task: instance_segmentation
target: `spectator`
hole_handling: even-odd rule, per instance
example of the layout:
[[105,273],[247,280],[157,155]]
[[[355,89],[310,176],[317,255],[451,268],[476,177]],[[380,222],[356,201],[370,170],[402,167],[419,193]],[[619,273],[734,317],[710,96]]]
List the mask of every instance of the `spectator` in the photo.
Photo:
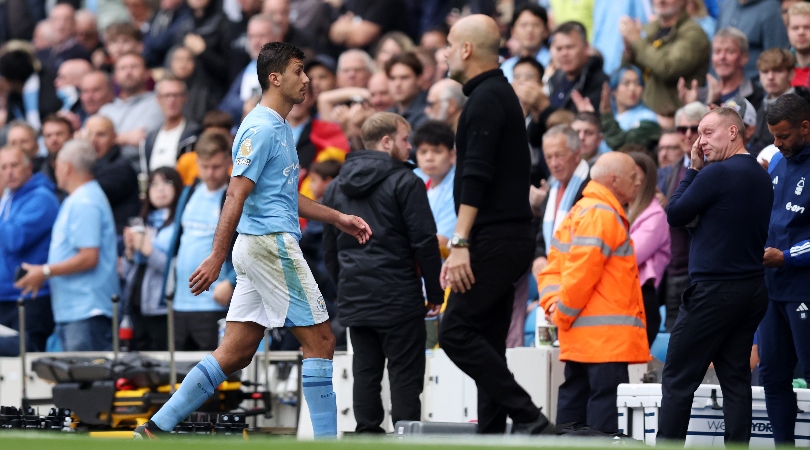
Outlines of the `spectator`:
[[674,164],[681,164],[684,156],[681,141],[681,136],[675,128],[669,128],[662,131],[657,147],[657,161],[659,169],[657,173],[658,185],[661,186],[661,182],[666,183],[666,176],[670,173],[667,169],[671,170],[670,166]]
[[706,34],[709,40],[712,40],[717,29],[717,20],[708,13],[706,6],[703,0],[687,0],[686,11],[689,16],[693,21],[697,22]]
[[74,14],[76,41],[92,55],[93,52],[102,47],[100,40],[96,16],[90,11],[86,9],[80,9]]
[[[191,186],[199,176],[198,160],[196,151],[192,151],[181,155],[178,159],[176,168],[181,176],[184,186]],[[203,131],[208,130],[215,130],[230,136],[231,129],[233,128],[233,123],[230,115],[224,112],[215,110],[207,112],[203,119],[202,124]]]
[[[57,98],[53,82],[55,76],[40,69],[40,64],[36,59],[29,44],[17,41],[4,45],[5,54],[0,53],[0,95],[5,95],[5,108],[7,112],[7,120],[23,120],[27,122],[37,131],[41,126],[41,120],[46,116],[59,110],[62,102]],[[6,124],[4,120],[0,125]]]
[[139,29],[143,34],[149,31],[151,25],[151,21],[155,14],[154,2],[145,0],[126,0],[124,4],[130,19],[135,27]]
[[506,60],[501,64],[501,68],[510,83],[513,81],[513,71],[516,63],[523,57],[533,57],[544,66],[548,66],[551,59],[551,53],[546,45],[549,35],[548,15],[543,7],[533,3],[525,3],[515,10],[510,28],[512,37],[517,43],[518,47],[517,54]]
[[42,167],[47,158],[38,156],[39,152],[39,147],[37,141],[37,132],[28,123],[18,120],[10,123],[7,128],[7,145],[17,147],[22,150],[31,165],[34,172],[38,172]]
[[[665,328],[667,332],[671,331],[677,317],[681,302],[682,295],[690,285],[688,266],[691,242],[691,236],[685,227],[670,227],[671,245],[671,259],[666,271],[666,286],[664,292],[665,298],[664,303],[666,307]],[[686,105],[677,111],[675,115],[675,123],[678,132],[681,136],[681,146],[682,156],[666,170],[662,171],[662,175],[659,179],[659,189],[667,199],[671,198],[684,178],[691,161],[691,147],[698,138],[697,131],[701,118],[710,110],[703,103],[695,102]]]
[[62,63],[58,70],[54,84],[57,96],[62,102],[62,106],[60,111],[69,111],[74,114],[82,116],[81,105],[79,101],[79,88],[82,78],[93,70],[92,66],[87,60],[81,59],[72,59]]
[[[168,254],[169,260],[167,268],[176,267],[168,276],[182,286],[183,281],[188,279],[210,251],[228,183],[231,164],[230,149],[230,139],[218,131],[205,131],[195,145],[198,160],[200,179],[182,192],[175,215],[172,239]],[[235,275],[231,262],[227,260],[212,290],[203,292],[198,296],[194,296],[189,289],[182,287],[174,291],[175,329],[175,347],[182,351],[192,350],[207,351],[215,349],[218,343],[218,328],[217,321],[225,317],[235,283]]]
[[717,25],[718,29],[733,27],[739,30],[749,38],[749,58],[744,70],[745,78],[754,78],[757,74],[755,63],[763,51],[770,48],[786,48],[790,45],[784,23],[781,19],[779,0],[730,0],[721,3]]
[[375,43],[379,37],[390,31],[396,31],[409,32],[409,14],[405,0],[347,0],[343,6],[342,13],[332,24],[329,30],[329,39],[333,44],[347,48],[363,48],[367,49]]
[[143,54],[149,68],[150,67],[157,67],[163,64],[169,51],[178,39],[178,30],[180,26],[190,19],[191,14],[189,8],[183,0],[160,0],[160,8],[151,20],[148,31],[144,33],[143,40]]
[[142,54],[144,47],[142,34],[140,30],[130,23],[114,23],[105,28],[104,33],[104,49],[95,51],[92,57],[93,65],[98,69],[108,72],[112,71],[118,59],[124,55],[130,53]]
[[51,22],[47,20],[43,20],[38,23],[34,29],[34,33],[31,41],[36,51],[49,50],[55,43],[55,36]]
[[756,113],[754,108],[748,100],[738,94],[738,95],[721,104],[720,106],[732,109],[738,113],[741,117],[743,122],[744,128],[741,132],[743,143],[747,146],[756,129]]
[[278,28],[269,16],[263,14],[254,16],[249,21],[247,30],[248,50],[251,60],[244,69],[233,81],[228,91],[219,104],[218,109],[230,114],[234,123],[241,123],[243,107],[246,101],[260,95],[261,89],[259,85],[257,70],[257,59],[262,47],[265,43],[277,41],[280,36]]
[[120,89],[119,95],[112,103],[102,106],[98,113],[111,119],[117,133],[116,144],[120,146],[123,157],[136,162],[139,155],[138,148],[149,132],[161,126],[164,120],[154,92],[146,91],[146,84],[149,74],[143,57],[136,53],[127,53],[119,57],[115,64],[114,78]]
[[369,102],[370,106],[377,112],[382,112],[394,106],[394,102],[390,90],[390,84],[387,75],[383,72],[378,72],[371,76],[372,77],[368,80]]
[[[73,135],[74,130],[70,121],[63,117],[55,115],[51,115],[46,117],[42,127],[42,136],[45,147],[48,152],[47,162],[43,163],[40,172],[44,175],[56,186],[56,178],[55,174],[56,158],[63,146]],[[60,203],[67,197],[67,193],[60,189],[56,188],[56,196]]]
[[792,81],[792,86],[807,86],[809,80],[810,68],[810,5],[804,2],[799,2],[790,7],[786,15],[786,19],[787,33],[794,58],[795,56],[795,75]]
[[560,345],[560,360],[565,362],[565,381],[558,389],[557,420],[562,423],[580,422],[604,433],[615,433],[618,429],[617,415],[612,413],[616,406],[616,391],[620,383],[628,383],[627,365],[631,363],[645,363],[651,359],[645,336],[644,304],[639,283],[639,274],[623,205],[633,202],[639,186],[637,170],[631,157],[615,151],[600,158],[591,170],[592,178],[583,191],[583,198],[576,203],[554,236],[555,242],[549,254],[549,264],[538,277],[538,289],[542,292],[540,303],[558,329]]
[[127,160],[123,157],[121,149],[116,143],[116,130],[111,120],[105,116],[97,115],[89,117],[82,132],[92,144],[96,152],[96,159],[92,169],[92,175],[106,196],[113,215],[116,233],[120,236],[130,217],[138,216],[139,206],[139,188],[137,175]]
[[418,80],[422,73],[422,64],[413,52],[406,52],[394,56],[386,63],[385,72],[389,79],[389,90],[395,105],[388,110],[398,114],[407,120],[413,129],[417,129],[427,118],[425,114],[427,92],[421,91]]
[[433,84],[436,78],[437,64],[435,57],[435,52],[417,47],[413,51],[422,65],[423,70],[421,75],[418,80],[419,85],[421,90],[427,92]]
[[653,149],[660,136],[661,128],[657,121],[657,115],[642,102],[644,86],[644,77],[640,70],[633,66],[623,66],[610,77],[610,90],[613,94],[611,99],[608,92],[604,92],[601,104],[601,127],[607,146],[611,149],[616,150],[628,143],[633,143],[641,145],[649,151]]
[[433,51],[434,53],[438,50],[443,49],[447,46],[447,30],[446,25],[440,25],[428,29],[423,32],[420,39],[419,46],[421,48]]
[[185,83],[188,91],[183,113],[188,119],[199,123],[207,112],[215,109],[223,96],[224,90],[220,84],[213,81],[199,68],[191,51],[179,45],[168,52],[168,69],[169,75]]
[[393,31],[386,34],[379,39],[374,52],[374,60],[378,68],[384,68],[389,60],[394,56],[404,52],[413,52],[415,48],[415,44],[408,35],[400,31]]
[[112,212],[101,188],[93,178],[92,170],[95,160],[95,151],[90,143],[80,140],[72,140],[67,142],[58,156],[56,171],[59,187],[70,194],[61,206],[52,231],[47,265],[22,265],[29,272],[14,285],[22,289],[24,293],[31,292],[36,296],[45,281],[49,280],[56,333],[61,343],[62,350],[67,352],[86,351],[112,351],[111,320],[112,311],[111,296],[119,294],[119,282],[116,267],[116,233]]
[[[370,218],[370,227],[379,238],[359,247],[351,236],[339,235],[340,231],[333,226],[326,226],[324,232],[324,259],[338,291],[338,314],[341,324],[350,328],[353,349],[364,356],[353,361],[353,398],[357,433],[381,433],[383,417],[379,385],[386,362],[390,375],[392,399],[392,423],[402,420],[419,420],[421,416],[420,396],[424,383],[426,331],[423,318],[437,316],[445,298],[438,279],[441,265],[435,225],[432,220],[429,203],[423,184],[406,165],[411,148],[408,138],[410,127],[402,117],[391,113],[376,113],[365,122],[362,129],[363,142],[369,150],[358,150],[349,155],[336,182],[326,189],[324,205],[348,212],[360,214]],[[375,281],[369,282],[363,274],[375,273]],[[429,307],[425,307],[423,281]]]
[[773,136],[770,132],[766,120],[768,108],[781,96],[796,91],[790,84],[794,74],[795,59],[789,51],[784,49],[768,49],[761,54],[757,63],[760,82],[766,94],[763,100],[762,105],[757,111],[756,129],[747,148],[753,155],[758,155],[761,150],[774,142]]
[[0,7],[0,45],[10,40],[22,40],[26,41],[31,40],[34,33],[34,29],[37,24],[42,22],[45,17],[45,6],[44,2],[21,2],[17,3],[9,2],[4,2]]
[[160,167],[150,174],[148,192],[139,217],[145,226],[130,226],[124,229],[125,258],[122,258],[122,277],[125,281],[122,294],[129,314],[133,322],[133,348],[138,351],[161,351],[167,349],[167,308],[163,295],[163,282],[166,272],[169,247],[173,230],[173,222],[182,186],[182,182],[177,171],[169,167]]
[[[22,293],[14,285],[15,270],[23,263],[42,264],[47,263],[51,229],[54,224],[59,207],[54,191],[55,187],[44,174],[33,172],[30,160],[20,148],[4,147],[0,149],[0,177],[10,194],[0,204],[0,248],[0,324],[19,331],[19,322],[16,301]],[[49,287],[47,283],[26,301],[26,336],[29,350],[41,352],[45,350],[47,338],[52,332],[54,326]]]
[[454,205],[453,188],[455,173],[455,156],[454,132],[446,122],[431,120],[424,123],[415,133],[413,140],[416,147],[417,175],[426,180],[429,204],[437,229],[438,242],[443,258],[449,253],[448,245],[456,226],[457,218]]
[[652,13],[651,0],[595,0],[593,8],[593,22],[591,37],[591,42],[596,51],[600,53],[604,61],[602,70],[607,74],[611,74],[622,66],[622,57],[625,46],[620,30],[621,18],[628,17],[646,25]]
[[321,93],[335,89],[337,80],[336,77],[336,64],[334,59],[326,55],[318,55],[313,58],[306,61],[304,68],[305,72],[310,80],[310,84],[313,98],[317,104],[318,99]]
[[576,114],[570,127],[579,135],[581,157],[591,167],[601,154],[609,152],[611,149],[605,144],[600,126],[600,119],[594,112],[584,111]]
[[[703,83],[709,68],[710,54],[710,45],[706,35],[697,23],[691,21],[685,11],[686,0],[677,0],[669,2],[655,2],[655,9],[658,19],[642,28],[640,24],[628,18],[623,18],[620,27],[621,33],[625,42],[625,54],[622,63],[635,65],[648,74],[645,85],[642,101],[659,116],[672,117],[680,104],[676,82],[682,77],[690,86],[693,80]],[[647,34],[642,38],[641,31]]]
[[315,49],[315,44],[313,41],[313,31],[309,28],[301,28],[291,23],[291,17],[290,0],[263,0],[263,4],[261,9],[262,13],[270,16],[279,29],[280,41],[291,44],[308,53]]
[[219,3],[213,0],[188,0],[187,3],[192,13],[191,17],[186,18],[183,23],[178,26],[177,36],[182,38],[182,44],[194,53],[197,61],[209,77],[221,83],[226,83],[230,80],[227,56],[229,49],[228,32],[229,22],[227,18],[218,7]]
[[337,66],[337,88],[352,87],[367,87],[369,80],[376,69],[374,62],[366,52],[358,49],[352,49],[344,52],[339,56]]
[[319,0],[294,0],[289,3],[290,10],[289,19],[292,25],[301,30],[306,30],[312,39],[315,51],[318,53],[329,53],[330,48],[329,39],[329,30],[331,26],[334,14],[333,6],[330,3]]
[[75,11],[74,7],[66,3],[59,3],[51,9],[48,20],[52,27],[54,35],[54,43],[52,47],[37,53],[37,57],[42,63],[44,69],[52,73],[56,73],[60,65],[64,62],[71,59],[81,59],[90,60],[90,53],[76,39],[76,31],[74,15]]
[[[450,79],[443,79],[433,84],[427,94],[426,103],[424,113],[428,119],[443,122],[450,126],[454,132],[457,127],[459,118],[464,105],[466,101],[466,97],[462,90],[462,85],[457,81]],[[414,144],[418,149],[418,145]]]
[[247,26],[252,17],[262,12],[262,0],[239,0],[240,13],[241,19],[238,21],[231,21],[228,26],[228,30],[227,41],[229,44],[227,55],[227,60],[229,71],[228,81],[232,81],[247,64],[252,60],[248,50]]
[[188,99],[188,94],[185,83],[175,77],[165,77],[156,86],[157,100],[160,106],[164,120],[163,126],[150,132],[145,139],[143,159],[141,163],[142,167],[148,167],[148,172],[152,172],[161,167],[175,167],[178,159],[182,154],[192,151],[194,145],[201,130],[198,124],[184,116],[185,105]]
[[788,27],[789,17],[789,10],[794,4],[803,2],[805,0],[781,0],[781,16],[786,28]]
[[563,221],[571,208],[582,196],[582,192],[590,180],[588,163],[582,158],[580,135],[568,125],[557,125],[548,130],[543,137],[543,151],[545,159],[551,173],[551,177],[548,182],[547,194],[531,204],[534,215],[543,217],[542,227],[537,236],[534,262],[532,268],[532,272],[535,278],[547,264],[547,256],[552,243],[552,237]]
[[521,105],[526,122],[527,134],[531,157],[531,186],[540,186],[541,181],[546,179],[550,174],[543,155],[542,146],[542,137],[547,129],[547,121],[550,115],[558,110],[550,102],[545,92],[542,79],[544,71],[543,66],[533,57],[523,57],[518,60],[513,69],[514,74],[512,84]]
[[552,59],[557,70],[548,82],[550,103],[556,108],[576,112],[576,107],[571,98],[572,92],[576,91],[584,97],[589,98],[594,108],[598,108],[601,96],[601,86],[609,79],[602,71],[601,58],[589,57],[589,48],[586,30],[579,22],[565,22],[557,27],[552,34]]
[[310,112],[314,103],[314,97],[308,91],[304,102],[294,105],[287,117],[293,132],[293,136],[298,154],[299,164],[301,171],[299,177],[302,185],[309,183],[306,179],[309,168],[312,163],[326,159],[336,159],[343,162],[345,155],[349,150],[349,144],[339,125],[331,122],[326,122],[312,117]]
[[669,229],[666,219],[666,213],[655,197],[657,181],[655,162],[645,153],[634,152],[629,154],[635,162],[640,183],[639,191],[635,199],[629,204],[627,219],[630,225],[630,237],[633,241],[634,251],[638,268],[646,322],[647,343],[650,347],[655,340],[661,326],[661,317],[657,292],[670,259],[671,245]]
[[98,113],[104,105],[112,103],[115,98],[112,87],[111,81],[109,75],[101,71],[94,71],[83,76],[79,84],[80,102],[80,109],[76,114],[64,112],[60,113],[69,120],[75,129],[80,128],[89,117]]

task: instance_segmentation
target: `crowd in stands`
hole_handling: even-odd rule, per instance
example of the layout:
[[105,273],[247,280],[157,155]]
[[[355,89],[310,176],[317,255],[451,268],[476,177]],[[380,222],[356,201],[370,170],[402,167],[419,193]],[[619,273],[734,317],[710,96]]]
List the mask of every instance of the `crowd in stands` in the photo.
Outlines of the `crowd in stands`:
[[[442,257],[456,224],[453,196],[455,131],[466,100],[464,87],[449,75],[445,49],[449,27],[464,15],[482,13],[495,17],[502,32],[501,67],[521,103],[531,158],[532,186],[527,186],[537,234],[534,265],[518,283],[509,346],[533,343],[523,331],[533,329],[538,306],[534,277],[544,268],[552,237],[589,180],[589,169],[604,152],[619,151],[631,154],[642,178],[640,194],[627,208],[648,318],[648,341],[652,345],[660,328],[670,331],[689,280],[687,271],[690,237],[684,227],[669,227],[662,210],[684,176],[702,114],[720,105],[736,109],[744,121],[747,148],[765,168],[776,151],[765,119],[768,108],[782,94],[805,91],[810,82],[810,3],[794,0],[244,0],[185,0],[67,1],[7,0],[0,7],[0,326],[18,328],[16,299],[25,296],[30,350],[104,350],[110,348],[111,296],[120,295],[134,331],[131,350],[166,350],[167,296],[173,300],[177,350],[213,350],[236,282],[230,259],[210,291],[194,297],[185,282],[210,251],[234,157],[251,148],[232,149],[236,128],[261,97],[256,60],[265,42],[288,41],[304,51],[309,94],[288,115],[299,157],[300,193],[320,202],[349,152],[362,150],[361,127],[374,112],[387,111],[401,115],[411,127],[409,158],[427,190],[430,209],[420,209],[426,221],[435,221]],[[323,256],[323,225],[302,220],[301,246],[334,318],[336,295]],[[275,331],[274,349],[298,349],[293,336]],[[436,326],[428,321],[429,347],[436,345]],[[338,337],[346,333],[338,316],[331,326]],[[658,321],[660,304],[667,310]]]

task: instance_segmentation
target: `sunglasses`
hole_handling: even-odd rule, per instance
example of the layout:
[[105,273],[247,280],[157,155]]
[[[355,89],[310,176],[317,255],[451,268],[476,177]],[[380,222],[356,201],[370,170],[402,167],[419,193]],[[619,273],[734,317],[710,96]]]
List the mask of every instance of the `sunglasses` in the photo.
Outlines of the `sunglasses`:
[[699,126],[696,125],[692,126],[688,126],[690,127],[684,126],[680,126],[676,127],[677,132],[680,134],[687,134],[687,131],[691,131],[694,134],[698,132],[698,127]]

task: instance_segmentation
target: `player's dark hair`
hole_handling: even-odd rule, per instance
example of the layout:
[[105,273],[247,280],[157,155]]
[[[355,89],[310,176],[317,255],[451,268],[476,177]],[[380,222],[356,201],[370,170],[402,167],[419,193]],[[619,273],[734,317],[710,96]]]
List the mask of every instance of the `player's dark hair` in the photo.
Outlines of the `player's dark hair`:
[[261,50],[257,60],[257,72],[262,92],[266,92],[269,87],[269,82],[268,78],[271,73],[283,73],[291,61],[295,59],[302,61],[306,58],[302,50],[290,44],[281,42],[272,42],[264,45]]
[[449,125],[441,121],[431,120],[426,122],[417,129],[413,137],[413,146],[417,148],[424,143],[436,146],[443,145],[449,150],[454,149],[454,141],[455,135],[452,129]]
[[810,103],[804,98],[795,94],[786,94],[779,97],[768,109],[766,118],[769,125],[776,125],[783,121],[787,121],[791,127],[799,127],[804,120],[810,121]]

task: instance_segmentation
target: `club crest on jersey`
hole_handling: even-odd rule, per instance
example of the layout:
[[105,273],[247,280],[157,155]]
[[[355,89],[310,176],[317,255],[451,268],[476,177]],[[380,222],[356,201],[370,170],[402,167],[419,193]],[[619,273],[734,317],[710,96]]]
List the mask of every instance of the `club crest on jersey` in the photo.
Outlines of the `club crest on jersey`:
[[249,156],[252,152],[252,143],[250,139],[251,138],[247,138],[245,139],[244,139],[240,146],[239,151],[239,155],[245,157]]
[[802,177],[797,184],[795,191],[795,195],[801,195],[805,184],[805,179],[806,178]]

